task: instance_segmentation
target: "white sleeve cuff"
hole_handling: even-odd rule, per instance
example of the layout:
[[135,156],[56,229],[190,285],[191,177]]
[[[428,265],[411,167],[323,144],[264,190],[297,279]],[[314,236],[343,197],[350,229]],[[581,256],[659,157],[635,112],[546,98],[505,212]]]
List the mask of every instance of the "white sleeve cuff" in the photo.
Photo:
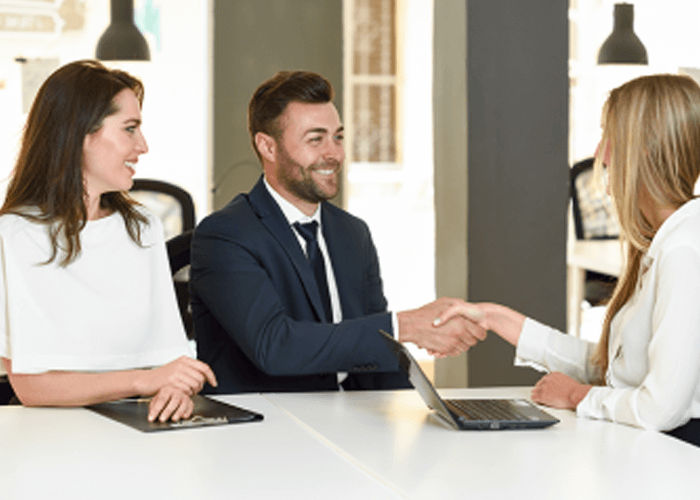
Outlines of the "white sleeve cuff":
[[544,354],[547,347],[549,332],[550,328],[530,318],[526,318],[516,347],[516,357],[514,362],[515,366],[526,366],[542,372],[548,371],[544,363]]
[[598,386],[593,386],[584,399],[578,405],[576,409],[577,416],[582,417],[615,421],[615,407],[620,394],[610,387]]

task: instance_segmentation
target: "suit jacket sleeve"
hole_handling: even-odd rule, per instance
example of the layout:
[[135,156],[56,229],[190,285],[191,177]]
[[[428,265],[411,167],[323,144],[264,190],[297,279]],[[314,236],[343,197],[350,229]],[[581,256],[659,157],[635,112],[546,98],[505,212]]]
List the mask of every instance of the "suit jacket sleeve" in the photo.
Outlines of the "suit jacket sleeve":
[[379,328],[391,332],[391,320],[381,288],[376,252],[370,240],[362,242],[361,251],[355,248],[355,254],[362,254],[363,267],[360,273],[351,266],[333,264],[339,286],[345,320],[338,324],[317,323],[296,269],[282,247],[248,208],[236,215],[236,225],[225,210],[204,220],[197,229],[192,248],[192,286],[195,294],[206,306],[230,338],[259,369],[270,375],[302,375],[342,371],[373,372],[396,371],[399,365],[378,333]]

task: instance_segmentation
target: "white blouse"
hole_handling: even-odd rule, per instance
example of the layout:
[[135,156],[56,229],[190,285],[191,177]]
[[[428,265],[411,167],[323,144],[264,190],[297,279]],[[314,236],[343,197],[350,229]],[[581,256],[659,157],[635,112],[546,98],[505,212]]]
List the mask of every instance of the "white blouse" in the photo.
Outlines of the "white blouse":
[[[606,375],[606,387],[594,386],[577,408],[577,415],[624,423],[639,427],[658,430],[669,430],[684,424],[691,418],[700,418],[700,198],[688,202],[669,217],[658,230],[647,253],[642,260],[642,268],[635,293],[613,318],[609,346],[609,365]],[[594,376],[594,368],[590,361],[595,345],[557,331],[527,318],[516,349],[516,364],[528,365],[548,371],[560,371],[584,383],[590,382]]]
[[51,370],[106,371],[162,365],[182,355],[192,356],[178,310],[164,244],[161,222],[144,210],[150,222],[142,231],[142,247],[128,237],[123,218],[117,213],[95,221],[89,221],[80,234],[82,250],[77,259],[64,268],[58,264],[60,257],[48,265],[44,264],[50,254],[50,244],[46,226],[15,215],[0,216],[0,356],[11,359],[13,371],[19,373],[39,373]]

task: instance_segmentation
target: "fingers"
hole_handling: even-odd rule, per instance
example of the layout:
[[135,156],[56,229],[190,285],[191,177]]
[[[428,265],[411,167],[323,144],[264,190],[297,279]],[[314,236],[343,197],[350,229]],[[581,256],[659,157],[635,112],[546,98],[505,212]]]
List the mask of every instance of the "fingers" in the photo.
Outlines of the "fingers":
[[488,331],[482,324],[476,323],[470,320],[465,320],[465,328],[468,333],[476,342],[486,340]]
[[439,326],[446,323],[455,318],[463,317],[475,323],[479,323],[485,319],[485,315],[481,309],[474,305],[462,302],[457,302],[444,309],[434,321],[433,326]]
[[456,317],[438,327],[434,328],[435,333],[438,336],[436,340],[441,343],[441,348],[435,349],[444,354],[454,356],[466,351],[477,344],[480,341],[485,339],[487,335],[486,330],[477,324],[474,323],[461,317]]
[[165,365],[150,371],[150,382],[147,390],[144,394],[152,394],[156,392],[166,385],[170,385],[189,395],[195,394],[201,391],[205,383],[208,382],[213,386],[217,386],[217,380],[212,370],[207,364],[195,359],[190,358],[186,356],[183,356]]
[[566,408],[564,401],[565,397],[562,396],[560,387],[553,380],[552,375],[556,378],[554,374],[548,374],[541,378],[532,389],[531,396],[532,401],[536,403],[556,408]]
[[536,383],[531,392],[531,398],[533,402],[540,404],[544,404],[543,395],[544,391],[543,388],[543,381],[546,376],[545,376]]
[[196,381],[197,384],[200,390],[204,383],[209,382],[213,387],[217,386],[217,380],[212,370],[206,363],[183,355],[172,363],[179,363],[182,375],[192,381]]
[[447,356],[439,352],[428,349],[427,348],[427,353],[431,356],[440,359],[445,357]]
[[152,422],[157,420],[161,422],[165,422],[169,420],[176,421],[190,417],[194,408],[194,404],[188,395],[174,387],[165,387],[158,391],[149,404],[148,422]]
[[456,356],[466,351],[478,343],[479,340],[485,338],[485,332],[480,331],[478,326],[468,325],[466,320],[461,319],[457,319],[449,322],[439,328],[430,328],[419,340],[416,344],[426,349],[434,355],[439,353],[440,357],[449,356]]
[[558,372],[553,372],[546,375],[539,380],[531,392],[531,398],[534,402],[556,408],[563,409],[570,409],[575,410],[578,405],[588,393],[592,389],[590,385],[581,384],[565,374]]
[[200,361],[196,361],[201,365],[200,370],[204,375],[207,382],[213,387],[218,386],[218,382],[212,369],[207,364]]
[[447,297],[443,297],[414,310],[401,312],[397,314],[399,321],[399,340],[403,342],[411,342],[434,353],[438,353],[442,356],[456,356],[472,347],[481,340],[486,338],[487,332],[485,325],[484,313],[476,306],[468,304],[461,300]]
[[444,334],[452,337],[453,341],[450,346],[450,351],[441,351],[448,355],[456,355],[471,348],[479,342],[487,337],[487,330],[484,325],[485,319],[485,314],[478,306],[455,299],[451,299],[446,308],[442,310],[433,322],[433,326]]

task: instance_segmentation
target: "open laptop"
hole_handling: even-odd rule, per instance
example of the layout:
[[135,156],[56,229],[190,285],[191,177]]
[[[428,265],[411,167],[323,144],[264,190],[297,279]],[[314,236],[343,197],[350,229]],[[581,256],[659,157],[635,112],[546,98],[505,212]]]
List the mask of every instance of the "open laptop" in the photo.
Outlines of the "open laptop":
[[383,331],[379,330],[390,349],[398,359],[400,367],[408,374],[409,379],[429,408],[433,409],[438,415],[452,427],[462,430],[487,430],[544,428],[559,422],[557,418],[543,411],[527,400],[523,399],[442,399],[415,359],[404,345],[398,342],[390,335]]

